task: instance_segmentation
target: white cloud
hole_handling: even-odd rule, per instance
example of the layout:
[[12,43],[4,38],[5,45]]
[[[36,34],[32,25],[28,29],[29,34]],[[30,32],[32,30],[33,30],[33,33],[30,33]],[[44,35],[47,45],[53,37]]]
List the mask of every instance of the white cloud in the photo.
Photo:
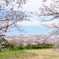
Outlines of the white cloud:
[[40,26],[39,23],[40,25],[40,21],[38,20],[26,21],[25,20],[21,22],[18,22],[18,25],[25,26]]
[[45,24],[49,25],[53,23],[57,24],[58,22],[59,24],[59,20],[55,20],[46,22],[40,22],[39,20],[35,20],[29,21],[24,20],[24,21],[19,22],[16,24],[23,26],[43,26],[40,24]]
[[59,22],[59,20],[58,19],[54,19],[56,20],[53,20],[45,22],[39,23],[41,24],[45,24],[49,25],[53,23],[58,24]]
[[[43,6],[41,5],[44,4],[42,1],[43,0],[28,0],[28,1],[23,7],[23,9],[29,11],[34,12],[35,11],[39,11],[38,8]],[[49,5],[49,3],[52,3],[52,0],[47,0],[45,3],[47,5]]]
[[28,1],[23,7],[23,9],[29,11],[34,12],[32,11],[37,11],[39,6],[41,6],[42,2],[42,0],[28,0]]

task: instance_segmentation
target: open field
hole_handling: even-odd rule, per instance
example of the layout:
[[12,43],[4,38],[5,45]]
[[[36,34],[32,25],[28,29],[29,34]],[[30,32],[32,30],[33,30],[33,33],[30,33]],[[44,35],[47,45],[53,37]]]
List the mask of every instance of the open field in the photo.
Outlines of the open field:
[[35,49],[31,50],[33,49],[29,50],[30,49],[26,50],[27,49],[23,50],[13,50],[0,52],[0,59],[59,59],[59,52],[56,52],[50,49]]
[[30,58],[34,56],[37,56],[37,54],[31,52],[27,52],[22,50],[14,50],[16,51],[12,50],[10,51],[6,51],[0,52],[0,59],[26,59]]
[[54,51],[50,49],[43,49],[41,50],[27,50],[27,52],[33,52],[37,54],[38,54],[38,56],[34,56],[34,57],[28,59],[59,59],[59,52]]

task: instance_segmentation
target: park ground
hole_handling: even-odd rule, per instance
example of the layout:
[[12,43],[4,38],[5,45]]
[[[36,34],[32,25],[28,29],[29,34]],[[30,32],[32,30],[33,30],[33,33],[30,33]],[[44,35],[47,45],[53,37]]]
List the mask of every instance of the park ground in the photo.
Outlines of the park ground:
[[27,50],[27,52],[32,52],[38,54],[38,56],[35,56],[28,59],[59,59],[59,52],[58,51],[54,51],[51,49],[44,49],[40,50]]
[[30,49],[32,50],[28,49],[24,49],[26,50],[13,50],[0,52],[0,59],[59,59],[59,51],[56,51],[58,52],[51,50],[53,49]]

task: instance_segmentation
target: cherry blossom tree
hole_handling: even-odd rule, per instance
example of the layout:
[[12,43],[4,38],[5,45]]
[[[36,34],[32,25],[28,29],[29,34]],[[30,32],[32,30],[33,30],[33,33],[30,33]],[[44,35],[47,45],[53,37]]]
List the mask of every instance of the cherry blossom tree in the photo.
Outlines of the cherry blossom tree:
[[58,20],[59,18],[59,3],[58,5],[59,1],[59,0],[51,0],[51,4],[50,2],[48,6],[46,3],[48,0],[47,0],[41,5],[43,6],[39,8],[40,12],[38,15],[40,18],[42,16],[47,17],[51,17],[49,19],[47,18],[48,19],[43,19],[42,22],[42,24],[40,24],[49,28],[49,29],[53,29],[54,27],[54,30],[52,32],[53,35],[56,35],[54,34],[59,35],[59,23],[55,24],[57,23],[53,23],[49,24],[43,23],[43,22],[47,22],[50,23],[48,22],[56,19]]
[[22,5],[23,5],[28,1],[24,0],[0,0],[0,36],[3,36],[3,33],[10,31],[9,29],[13,27],[15,27],[19,30],[21,31],[21,30],[18,26],[18,22],[25,20],[27,20],[26,17],[27,17],[26,12],[22,11]]
[[49,39],[45,39],[45,37],[49,37],[47,35],[39,34],[28,35],[24,36],[25,35],[21,34],[17,36],[15,35],[11,35],[13,36],[7,35],[5,36],[5,40],[6,38],[8,42],[13,43],[11,42],[16,42],[16,44],[20,46],[20,45],[23,46],[29,45],[29,46],[33,45],[46,44],[50,44],[51,43],[52,44],[51,40],[53,39],[50,40],[50,37]]
[[[47,39],[52,36],[53,37],[54,36],[55,37],[59,36],[59,23],[57,22],[58,23],[54,23],[51,21],[56,20],[58,20],[59,18],[59,0],[50,0],[52,1],[48,4],[47,5],[48,0],[41,0],[43,1],[42,6],[37,9],[39,9],[39,13],[37,12],[34,14],[37,15],[40,17],[46,17],[43,19],[41,19],[41,23],[42,21],[41,25],[45,26],[50,29],[52,29],[52,30],[46,38]],[[55,44],[56,46],[59,45],[59,43],[56,42],[57,40],[56,41],[57,37],[55,40]],[[52,22],[53,23],[48,23],[51,22]],[[48,19],[48,17],[49,17],[49,18]],[[58,41],[59,41],[59,40],[58,39]]]

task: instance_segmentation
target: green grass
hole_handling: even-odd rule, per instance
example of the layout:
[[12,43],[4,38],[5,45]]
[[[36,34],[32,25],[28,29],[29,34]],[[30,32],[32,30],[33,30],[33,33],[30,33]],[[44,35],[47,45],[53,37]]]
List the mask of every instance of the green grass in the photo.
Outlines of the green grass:
[[25,50],[42,50],[45,49],[43,50],[49,49],[53,49],[51,48],[40,48],[38,49],[30,48],[28,49],[22,49]]
[[37,54],[24,51],[25,50],[9,50],[11,51],[6,51],[0,52],[0,59],[26,59],[30,58],[34,56],[37,56]]
[[[45,49],[43,50],[48,49],[53,49],[51,48],[41,48],[35,49],[37,48],[33,49],[35,48],[27,48],[29,49],[23,48],[22,50],[17,47],[19,46],[15,46],[13,50],[12,48],[8,51],[6,47],[6,51],[4,51],[0,52],[0,59],[26,59],[30,58],[34,56],[39,56],[37,54],[30,52],[26,52],[26,50],[38,50]],[[51,55],[49,58],[51,59]],[[46,59],[47,59],[47,58],[46,57]]]

